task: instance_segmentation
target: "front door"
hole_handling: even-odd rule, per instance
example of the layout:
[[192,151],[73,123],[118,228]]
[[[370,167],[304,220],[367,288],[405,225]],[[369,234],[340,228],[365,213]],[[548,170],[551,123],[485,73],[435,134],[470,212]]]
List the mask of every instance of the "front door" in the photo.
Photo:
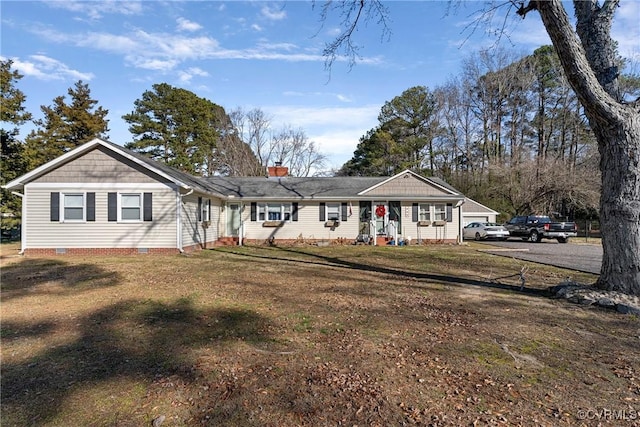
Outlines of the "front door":
[[238,237],[241,224],[241,207],[239,203],[232,203],[227,205],[227,226],[226,235],[230,237]]
[[387,202],[374,202],[373,207],[373,213],[375,220],[376,235],[381,236],[387,236],[388,207]]

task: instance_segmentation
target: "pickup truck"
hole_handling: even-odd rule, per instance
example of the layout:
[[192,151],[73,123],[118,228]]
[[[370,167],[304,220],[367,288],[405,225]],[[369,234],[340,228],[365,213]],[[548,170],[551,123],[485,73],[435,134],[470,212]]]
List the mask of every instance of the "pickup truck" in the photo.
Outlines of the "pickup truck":
[[567,243],[570,237],[575,237],[577,234],[577,225],[573,222],[553,222],[549,216],[516,216],[503,225],[508,229],[511,237],[519,237],[526,241],[527,240],[538,243],[543,239],[556,239],[560,243]]

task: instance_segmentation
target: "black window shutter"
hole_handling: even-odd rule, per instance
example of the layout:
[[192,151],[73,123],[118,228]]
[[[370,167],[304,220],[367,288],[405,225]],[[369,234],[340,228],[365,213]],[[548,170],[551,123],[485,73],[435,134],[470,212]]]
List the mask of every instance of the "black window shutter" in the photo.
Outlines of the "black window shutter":
[[252,221],[256,221],[257,219],[257,203],[255,202],[251,202],[250,213],[250,220]]
[[209,221],[211,220],[211,199],[208,199],[207,202],[207,212],[208,218],[205,219]]
[[203,221],[202,214],[202,197],[198,197],[198,204],[197,221],[199,222]]
[[296,202],[292,203],[292,221],[298,221],[298,204],[299,203]]
[[50,221],[55,222],[59,222],[60,204],[60,193],[58,192],[52,192],[50,195]]
[[452,204],[447,204],[446,207],[446,221],[448,222],[453,222],[452,207],[453,209]]
[[325,221],[325,208],[326,204],[323,202],[319,204],[319,221]]
[[108,194],[108,221],[112,222],[117,221],[117,193],[111,192],[109,193]]
[[95,194],[94,192],[90,192],[86,194],[86,221],[91,222],[95,221]]
[[143,196],[143,220],[146,221],[152,221],[152,193],[144,193]]
[[412,220],[413,222],[417,222],[419,218],[419,204],[417,203],[413,203],[412,206]]
[[341,205],[341,221],[347,221],[348,217],[348,207],[346,202],[343,202]]

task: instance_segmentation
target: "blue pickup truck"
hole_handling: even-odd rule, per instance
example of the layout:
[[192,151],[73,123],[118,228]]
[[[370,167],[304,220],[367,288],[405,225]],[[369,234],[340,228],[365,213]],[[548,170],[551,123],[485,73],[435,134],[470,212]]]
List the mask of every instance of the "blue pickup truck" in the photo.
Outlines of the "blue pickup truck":
[[538,243],[543,239],[555,239],[560,243],[567,243],[570,237],[576,237],[577,233],[577,225],[573,222],[558,222],[552,221],[550,217],[544,216],[530,215],[532,216],[516,216],[503,225],[508,229],[511,237],[519,237],[526,241],[527,240]]

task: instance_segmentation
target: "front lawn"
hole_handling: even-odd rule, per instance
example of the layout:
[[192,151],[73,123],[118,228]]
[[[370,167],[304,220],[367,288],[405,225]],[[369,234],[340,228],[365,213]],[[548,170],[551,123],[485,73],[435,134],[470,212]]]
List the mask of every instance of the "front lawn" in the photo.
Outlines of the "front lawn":
[[[469,425],[475,423],[494,425],[620,425],[613,415],[602,417],[605,409],[629,417],[640,411],[640,318],[596,308],[588,308],[549,298],[544,290],[568,277],[587,284],[596,280],[594,276],[476,252],[473,244],[463,246],[385,247],[350,246],[312,247],[230,247],[181,256],[3,258],[1,290],[2,385],[1,425],[78,426],[144,426],[164,415],[164,426],[314,426]],[[521,292],[518,273],[527,266],[526,287]],[[637,426],[638,418],[623,424]]]

